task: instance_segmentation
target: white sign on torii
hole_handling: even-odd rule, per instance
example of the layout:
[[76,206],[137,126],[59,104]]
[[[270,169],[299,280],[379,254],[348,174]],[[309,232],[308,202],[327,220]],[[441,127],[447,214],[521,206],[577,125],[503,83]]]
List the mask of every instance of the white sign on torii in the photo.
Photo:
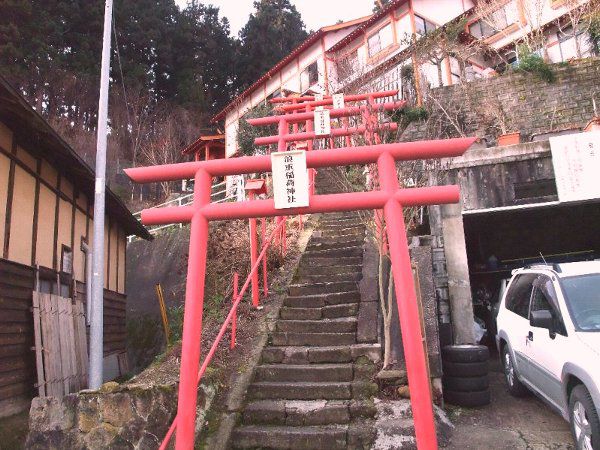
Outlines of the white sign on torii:
[[271,153],[272,171],[273,188],[275,208],[280,209],[309,206],[309,182],[306,161],[306,152],[302,150]]

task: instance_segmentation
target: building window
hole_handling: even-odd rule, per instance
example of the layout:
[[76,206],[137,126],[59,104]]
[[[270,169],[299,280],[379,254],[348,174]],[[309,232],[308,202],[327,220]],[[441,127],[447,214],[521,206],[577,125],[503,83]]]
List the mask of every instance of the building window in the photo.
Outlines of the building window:
[[422,36],[426,34],[431,32],[437,28],[437,26],[431,22],[417,15],[415,15],[415,26],[416,32],[417,34]]
[[483,39],[495,34],[496,30],[489,24],[485,20],[481,19],[469,26],[469,31],[471,35],[478,39]]
[[282,97],[282,94],[281,89],[277,89],[271,94],[267,97],[267,100],[269,100],[273,98]]
[[374,34],[369,37],[367,41],[369,57],[373,57],[394,43],[393,34],[391,23],[387,25],[383,27]]
[[318,82],[318,65],[316,61],[314,62],[308,66],[307,71],[308,69],[309,82],[310,87]]
[[62,244],[61,253],[61,272],[68,274],[73,274],[73,253],[71,248]]
[[303,92],[307,91],[310,87],[318,83],[318,67],[317,60],[305,68],[300,75],[300,91]]
[[497,33],[503,30],[509,26],[517,22],[518,18],[518,9],[515,0],[512,0],[504,5],[484,19],[482,18],[468,26],[470,34],[479,39],[484,39]]

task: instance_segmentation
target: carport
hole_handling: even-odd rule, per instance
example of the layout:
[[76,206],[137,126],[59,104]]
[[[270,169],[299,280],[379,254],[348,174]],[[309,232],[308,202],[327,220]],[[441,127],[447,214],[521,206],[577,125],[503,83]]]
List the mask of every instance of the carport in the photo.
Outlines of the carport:
[[488,328],[493,325],[491,310],[501,294],[501,280],[510,278],[512,270],[528,264],[543,262],[542,257],[549,263],[596,259],[600,257],[600,200],[576,202],[551,202],[465,211],[463,213],[465,240],[473,298],[474,314],[485,321]]

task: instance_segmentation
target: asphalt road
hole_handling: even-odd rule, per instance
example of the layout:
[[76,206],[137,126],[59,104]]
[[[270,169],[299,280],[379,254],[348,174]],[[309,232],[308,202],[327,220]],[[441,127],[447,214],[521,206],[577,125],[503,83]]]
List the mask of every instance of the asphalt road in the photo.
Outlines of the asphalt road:
[[573,441],[570,433],[569,424],[542,401],[532,394],[524,398],[516,398],[511,396],[506,389],[504,379],[499,361],[495,360],[491,363],[492,369],[490,373],[491,404],[485,407],[474,409],[448,407],[447,411],[455,427],[448,449],[471,449],[518,450],[522,449],[533,450],[549,449],[553,450],[574,449]]

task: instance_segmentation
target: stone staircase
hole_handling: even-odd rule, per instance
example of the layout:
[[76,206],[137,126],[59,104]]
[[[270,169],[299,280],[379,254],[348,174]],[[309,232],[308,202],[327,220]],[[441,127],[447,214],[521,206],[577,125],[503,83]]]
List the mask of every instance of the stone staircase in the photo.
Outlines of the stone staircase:
[[[230,446],[234,448],[287,449],[354,449],[369,448],[376,434],[372,420],[376,413],[372,398],[377,386],[371,382],[374,364],[366,355],[373,355],[373,346],[357,344],[357,321],[360,298],[359,283],[362,277],[362,259],[365,228],[356,213],[333,213],[322,216],[310,240],[276,321],[246,394],[246,404],[239,423],[230,438]],[[322,175],[318,185],[321,193],[335,191],[330,178]]]

